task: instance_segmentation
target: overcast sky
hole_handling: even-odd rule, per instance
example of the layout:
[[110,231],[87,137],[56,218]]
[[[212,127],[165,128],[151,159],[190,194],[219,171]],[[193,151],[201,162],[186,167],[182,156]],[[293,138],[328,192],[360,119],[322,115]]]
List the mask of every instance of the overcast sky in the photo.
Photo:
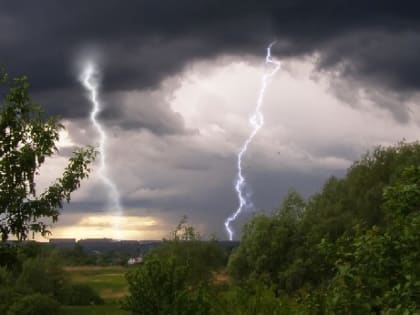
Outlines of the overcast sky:
[[[329,175],[343,176],[352,162],[377,145],[391,145],[403,139],[415,141],[420,133],[420,30],[419,7],[390,1],[315,1],[303,0],[249,1],[245,0],[111,1],[0,1],[0,62],[10,74],[29,76],[33,99],[43,105],[49,114],[60,115],[66,127],[60,142],[60,155],[46,163],[38,184],[39,192],[61,174],[75,145],[98,144],[98,135],[88,118],[91,106],[79,79],[82,62],[89,58],[96,62],[101,72],[100,98],[104,108],[99,117],[107,135],[106,149],[109,175],[120,191],[124,214],[119,219],[109,205],[109,195],[97,172],[98,164],[65,208],[53,230],[53,237],[120,237],[128,239],[159,239],[166,236],[184,214],[202,233],[226,239],[223,221],[236,209],[238,201],[233,187],[236,171],[236,154],[251,131],[248,120],[255,107],[263,73],[266,45],[277,39],[271,54],[283,64],[268,87],[262,109],[266,122],[252,143],[244,159],[245,173],[256,211],[277,208],[288,189],[296,189],[306,197],[318,191]],[[241,226],[253,213],[247,212],[233,226],[239,238]],[[123,231],[119,235],[112,229],[114,221],[119,221]]]

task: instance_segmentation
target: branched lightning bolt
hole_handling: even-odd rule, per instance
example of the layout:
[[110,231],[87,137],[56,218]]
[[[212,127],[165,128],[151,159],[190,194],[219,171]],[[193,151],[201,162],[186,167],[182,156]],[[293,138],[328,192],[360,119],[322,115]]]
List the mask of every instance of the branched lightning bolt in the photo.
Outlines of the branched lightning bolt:
[[232,240],[234,233],[230,226],[231,222],[235,220],[244,208],[250,206],[251,204],[244,192],[246,185],[246,180],[243,174],[242,165],[242,159],[247,150],[249,145],[264,123],[264,118],[261,109],[264,99],[265,92],[270,78],[275,75],[280,68],[280,62],[272,58],[271,53],[271,49],[275,42],[272,42],[267,48],[267,52],[265,60],[265,65],[274,65],[272,71],[266,70],[263,76],[255,110],[249,121],[253,129],[249,136],[244,143],[239,152],[237,158],[237,174],[235,186],[234,186],[238,197],[239,203],[237,210],[229,217],[226,220],[224,224],[230,240]]
[[[99,86],[98,77],[98,73],[94,64],[90,62],[85,66],[81,76],[81,80],[85,88],[89,94],[89,99],[92,104],[92,110],[90,114],[90,119],[99,136],[99,146],[98,148],[100,156],[99,155],[100,160],[99,173],[101,179],[109,191],[109,198],[110,206],[114,211],[112,212],[119,217],[122,213],[122,209],[120,201],[120,196],[117,187],[108,174],[106,164],[106,134],[103,128],[97,119],[97,116],[101,110],[101,105],[98,96],[98,90]],[[120,239],[120,229],[118,219],[113,221],[114,239]]]

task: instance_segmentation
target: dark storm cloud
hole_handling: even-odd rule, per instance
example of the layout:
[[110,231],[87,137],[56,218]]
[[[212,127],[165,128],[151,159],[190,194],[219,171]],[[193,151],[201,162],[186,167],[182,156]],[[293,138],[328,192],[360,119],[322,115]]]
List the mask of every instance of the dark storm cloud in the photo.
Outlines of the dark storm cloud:
[[[73,68],[75,59],[82,52],[93,48],[100,52],[104,61],[104,90],[110,91],[154,89],[166,77],[182,70],[188,62],[223,54],[244,55],[260,54],[267,43],[274,39],[279,40],[274,52],[282,57],[319,53],[319,69],[340,69],[342,77],[392,89],[402,94],[417,91],[420,85],[420,65],[417,54],[420,43],[419,32],[420,20],[418,16],[420,5],[398,3],[394,1],[323,1],[295,0],[283,1],[205,0],[153,1],[75,1],[63,2],[47,0],[40,3],[35,1],[2,1],[0,3],[0,63],[5,65],[10,72],[29,75],[36,95],[46,104],[50,112],[71,118],[85,116],[89,108],[81,93]],[[404,114],[399,114],[401,122],[406,120]],[[172,129],[179,131],[179,126]],[[151,126],[137,126],[147,128]]]

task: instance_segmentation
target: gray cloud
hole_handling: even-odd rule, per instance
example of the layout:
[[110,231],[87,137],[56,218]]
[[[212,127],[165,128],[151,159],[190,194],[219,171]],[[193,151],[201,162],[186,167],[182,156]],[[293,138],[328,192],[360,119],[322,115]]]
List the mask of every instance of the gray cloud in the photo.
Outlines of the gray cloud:
[[109,95],[106,99],[107,106],[101,118],[106,120],[111,124],[124,129],[145,129],[159,135],[170,134],[178,134],[195,132],[192,130],[187,130],[181,115],[172,110],[168,101],[168,95],[157,91],[149,93],[133,92],[132,93],[116,92]]
[[[158,87],[164,78],[179,72],[189,63],[196,60],[212,58],[219,55],[259,55],[266,44],[273,39],[278,39],[278,44],[273,51],[280,57],[299,56],[314,53],[320,54],[319,69],[339,72],[341,77],[393,89],[398,93],[409,93],[417,90],[420,85],[420,71],[416,52],[419,45],[419,5],[414,3],[401,5],[392,1],[319,1],[315,4],[311,1],[245,1],[234,0],[227,3],[213,0],[198,1],[186,0],[165,2],[159,1],[90,1],[88,6],[81,0],[64,3],[48,0],[41,5],[32,1],[15,2],[1,1],[0,34],[2,41],[0,60],[12,73],[26,74],[30,76],[33,88],[51,113],[58,113],[66,117],[81,117],[87,114],[86,101],[82,99],[79,86],[75,79],[75,58],[79,57],[81,52],[94,49],[102,55],[103,65],[104,90],[111,91],[143,90]],[[390,107],[399,121],[407,121],[402,111],[392,109],[397,105],[378,103]],[[179,132],[180,119],[173,119],[174,127],[166,126],[167,132]],[[127,128],[132,128],[133,124],[126,123]],[[117,111],[117,115],[124,116],[123,112]]]
[[[419,46],[419,4],[399,5],[393,1],[320,1],[298,0],[270,1],[232,0],[126,1],[108,0],[59,2],[50,0],[13,2],[0,0],[0,61],[12,75],[28,74],[34,99],[47,107],[48,113],[61,115],[68,123],[67,128],[75,144],[95,144],[97,137],[87,118],[91,107],[77,78],[77,60],[90,52],[97,54],[102,72],[101,100],[104,106],[100,116],[108,136],[107,149],[110,175],[120,189],[126,215],[163,215],[167,222],[174,223],[185,213],[193,222],[204,223],[209,231],[224,237],[223,220],[238,206],[233,186],[237,150],[249,131],[246,119],[254,103],[259,73],[248,69],[243,65],[259,61],[267,44],[274,39],[279,40],[272,53],[285,61],[286,67],[275,83],[278,88],[269,89],[264,106],[267,121],[246,156],[246,173],[256,209],[269,210],[279,205],[284,194],[293,187],[307,196],[318,189],[329,175],[342,175],[346,166],[372,145],[395,142],[405,135],[417,135],[418,130],[411,125],[406,103],[419,91],[420,75],[417,53]],[[106,213],[107,192],[94,173],[63,211],[63,223],[76,224],[85,213]],[[328,77],[331,91],[352,108],[343,106],[305,76],[294,80],[287,69],[287,63],[301,62],[307,57],[316,58],[313,76]],[[202,81],[214,74],[209,69],[218,68],[226,56],[245,62],[241,66],[251,78],[240,72],[230,76],[236,67],[228,67],[219,83],[209,80],[208,85],[192,84],[182,92],[183,98],[174,102],[176,91],[189,80],[188,73],[192,73]],[[372,102],[392,113],[398,124],[381,111],[372,108]],[[61,150],[62,156],[69,156],[72,146]],[[240,219],[245,220],[252,214],[248,213]],[[234,225],[237,231],[243,220]],[[197,60],[206,62],[196,67]]]

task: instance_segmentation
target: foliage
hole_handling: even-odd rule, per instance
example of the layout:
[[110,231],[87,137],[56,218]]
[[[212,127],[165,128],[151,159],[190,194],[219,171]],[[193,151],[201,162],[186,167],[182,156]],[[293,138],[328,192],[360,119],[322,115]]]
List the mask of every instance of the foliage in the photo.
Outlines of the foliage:
[[192,226],[188,225],[184,217],[173,233],[173,239],[164,241],[162,245],[150,252],[146,257],[144,264],[137,269],[127,274],[130,295],[124,301],[124,308],[136,314],[209,314],[211,309],[211,302],[208,287],[213,277],[213,272],[222,266],[223,254],[215,241],[201,241],[201,237]]
[[103,299],[93,290],[91,286],[84,284],[79,283],[75,284],[68,285],[62,289],[59,297],[59,301],[63,304],[68,305],[99,305],[104,303]]
[[19,270],[21,266],[20,267],[20,262],[18,258],[18,253],[17,248],[8,244],[4,244],[0,243],[0,266],[5,267],[10,270]]
[[173,242],[174,241],[196,241],[201,239],[201,235],[195,230],[193,226],[192,226],[187,223],[187,217],[183,216],[178,224],[175,229],[171,232]]
[[93,265],[97,264],[97,255],[88,254],[84,248],[83,246],[78,243],[77,243],[73,246],[68,248],[66,247],[60,247],[62,248],[57,247],[57,249],[60,253],[60,255],[64,258],[64,263],[69,266]]
[[59,213],[63,200],[70,201],[71,193],[79,188],[81,180],[87,177],[90,170],[89,165],[94,159],[96,153],[92,147],[88,147],[76,150],[71,158],[61,178],[39,195],[36,192],[35,178],[47,157],[53,156],[58,150],[59,131],[63,128],[56,116],[46,119],[40,106],[32,102],[28,94],[29,84],[26,77],[17,78],[10,80],[6,74],[2,74],[0,81],[8,91],[4,101],[0,103],[0,231],[2,240],[6,240],[11,234],[22,240],[27,239],[29,232],[38,233],[44,235],[49,233],[44,219],[48,218],[55,222],[58,218]]
[[287,301],[281,299],[277,297],[273,288],[268,286],[261,282],[255,281],[251,281],[240,286],[234,286],[228,289],[223,296],[219,298],[222,307],[216,314],[237,315],[252,315],[256,314],[261,315],[292,315],[293,309],[288,305]]
[[384,227],[373,227],[366,231],[356,230],[356,237],[343,236],[334,244],[328,244],[325,240],[321,245],[321,249],[334,258],[337,272],[322,295],[323,307],[319,311],[328,312],[360,313],[381,312],[389,314],[409,314],[415,311],[420,304],[420,242],[420,167],[412,166],[403,170],[401,176],[397,178],[394,184],[384,189],[384,210],[388,217],[388,225]]
[[37,293],[35,294],[26,296],[22,298],[16,302],[12,305],[7,313],[7,315],[59,315],[63,314],[61,312],[60,304],[53,299],[47,296]]
[[213,273],[223,266],[224,258],[224,253],[216,240],[205,241],[201,240],[201,236],[195,231],[193,227],[187,224],[184,218],[172,234],[175,237],[171,240],[165,240],[157,247],[152,250],[146,255],[146,259],[151,258],[161,261],[173,260],[175,264],[186,267],[187,271],[185,280],[191,285],[199,283],[207,283],[212,279]]
[[22,271],[17,280],[17,286],[21,292],[31,292],[45,294],[57,297],[60,292],[64,287],[68,280],[65,272],[61,265],[57,256],[53,255],[47,257],[39,256],[34,258],[30,258],[24,261]]
[[134,271],[127,274],[127,280],[129,284],[130,295],[125,300],[123,305],[124,309],[132,311],[135,314],[143,315],[150,314],[208,314],[210,306],[209,301],[207,301],[205,291],[201,287],[192,289],[185,280],[188,272],[187,267],[178,264],[173,260],[159,260],[152,258],[145,261],[143,266]]
[[412,143],[400,142],[397,146],[384,147],[380,146],[365,155],[360,161],[356,161],[348,170],[346,175],[343,179],[331,178],[327,181],[321,193],[314,195],[308,202],[302,224],[303,233],[307,234],[307,241],[314,246],[324,238],[335,240],[345,233],[351,233],[354,226],[358,224],[363,225],[366,230],[374,225],[381,226],[386,224],[383,204],[384,200],[383,192],[385,187],[392,185],[404,169],[413,165],[420,165],[420,144],[416,142]]
[[21,294],[18,293],[13,286],[11,286],[9,282],[8,284],[4,285],[0,285],[0,314],[6,314],[8,309],[17,301],[21,298]]
[[242,289],[256,281],[271,289],[276,298],[283,296],[296,303],[295,312],[307,314],[410,314],[419,309],[420,301],[420,218],[420,143],[402,143],[394,147],[379,147],[352,165],[343,179],[331,177],[325,184],[321,192],[305,201],[294,192],[287,194],[282,206],[271,215],[259,213],[245,226],[241,244],[230,257],[228,270],[232,278]]
[[299,261],[292,263],[294,258],[299,252],[302,241],[299,229],[299,223],[301,219],[305,203],[303,199],[298,193],[291,191],[286,197],[281,208],[276,210],[272,216],[268,216],[264,214],[258,214],[249,223],[245,225],[242,240],[240,246],[233,253],[230,258],[229,265],[229,270],[233,279],[241,283],[250,279],[263,281],[268,285],[274,285],[279,289],[294,289],[302,284],[302,272],[300,266],[301,262]]

